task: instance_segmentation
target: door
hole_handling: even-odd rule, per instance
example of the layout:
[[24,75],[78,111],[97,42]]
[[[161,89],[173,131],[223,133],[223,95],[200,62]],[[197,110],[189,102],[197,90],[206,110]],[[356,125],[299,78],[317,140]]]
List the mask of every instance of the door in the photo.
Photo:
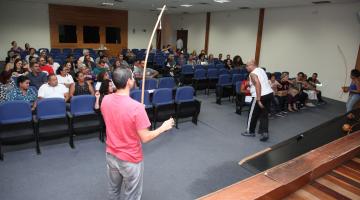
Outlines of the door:
[[157,29],[156,34],[157,32],[156,45],[156,49],[162,49],[161,44],[161,29]]
[[188,30],[177,30],[177,37],[176,41],[177,40],[180,38],[183,40],[183,48],[186,53],[187,51],[188,35]]

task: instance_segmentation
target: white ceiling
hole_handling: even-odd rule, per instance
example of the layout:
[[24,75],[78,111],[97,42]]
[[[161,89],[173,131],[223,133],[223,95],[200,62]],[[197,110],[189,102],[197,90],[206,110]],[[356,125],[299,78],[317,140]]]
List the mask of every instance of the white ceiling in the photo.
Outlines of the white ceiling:
[[[212,0],[119,0],[120,2],[116,0],[22,0],[20,1],[37,2],[44,3],[59,4],[81,6],[94,7],[115,9],[128,10],[152,10],[155,12],[156,8],[162,7],[165,3],[168,7],[167,13],[181,13],[186,12],[190,13],[209,12],[219,11],[234,10],[238,9],[241,7],[260,8],[283,7],[300,6],[313,5],[312,2],[315,1],[322,1],[320,0],[229,0],[232,2],[226,3],[217,3]],[[359,2],[360,0],[329,0],[333,3],[342,3]],[[101,6],[102,2],[110,3],[114,3],[114,6]],[[188,8],[181,7],[182,4],[187,4],[194,5]]]

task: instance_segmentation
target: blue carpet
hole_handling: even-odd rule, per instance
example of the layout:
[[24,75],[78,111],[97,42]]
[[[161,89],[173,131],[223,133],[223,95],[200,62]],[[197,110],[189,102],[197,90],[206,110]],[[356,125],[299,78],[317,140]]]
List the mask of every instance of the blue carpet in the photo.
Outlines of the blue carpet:
[[[255,138],[242,137],[239,133],[245,130],[247,115],[246,111],[241,116],[234,113],[235,105],[224,98],[223,105],[215,105],[215,96],[198,95],[198,99],[202,100],[202,108],[198,125],[191,124],[191,120],[180,120],[179,129],[172,130],[149,143],[143,145],[145,157],[144,185],[143,200],[151,200],[194,199],[253,175],[237,164],[243,158],[256,152],[285,140],[337,116],[345,111],[345,103],[329,100],[328,104],[303,110],[298,113],[292,113],[284,118],[277,118],[270,121],[270,140],[264,143]],[[0,163],[0,200],[65,200],[69,199],[82,200],[93,200],[106,199],[107,183],[104,146],[93,133],[92,137],[79,137],[75,138],[76,149],[70,149],[66,139],[61,139],[46,143],[41,143],[42,155],[36,155],[33,143],[25,147],[5,146],[5,160]]]

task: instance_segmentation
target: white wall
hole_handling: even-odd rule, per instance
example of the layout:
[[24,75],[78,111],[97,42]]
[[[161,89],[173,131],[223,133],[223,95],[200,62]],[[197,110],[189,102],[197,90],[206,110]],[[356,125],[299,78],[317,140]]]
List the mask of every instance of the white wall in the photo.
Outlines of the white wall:
[[[358,49],[360,41],[360,24],[357,19],[356,12],[360,11],[360,3],[355,3],[351,4],[340,4],[306,7],[266,9],[262,42],[260,65],[266,67],[271,71],[282,71],[287,70],[293,75],[300,71],[310,75],[314,72],[319,72],[319,78],[324,84],[322,90],[324,96],[339,100],[346,100],[347,95],[343,95],[340,99],[340,87],[344,84],[345,76],[345,69],[343,60],[337,48],[337,44],[341,47],[345,55],[348,65],[348,71],[354,68]],[[350,82],[348,78],[347,84]]]
[[[129,49],[136,48],[147,48],[148,43],[154,27],[157,19],[157,12],[135,11],[128,11],[128,47]],[[154,48],[156,47],[156,32],[153,40],[153,44]],[[146,32],[143,31],[145,28]],[[135,29],[135,32],[132,31]]]
[[168,43],[175,45],[176,41],[176,30],[188,30],[188,52],[193,52],[191,51],[195,50],[199,53],[201,50],[205,48],[205,43],[206,21],[206,13],[203,13],[199,14],[177,14],[169,15],[173,32],[172,36],[174,37],[167,38]]
[[50,38],[49,23],[48,6],[47,4],[28,2],[23,2],[0,0],[0,6],[1,10],[0,15],[0,60],[5,60],[7,52],[11,47],[11,41],[17,41],[18,45],[24,48],[24,44],[27,42],[32,46],[36,48],[44,47],[45,48],[50,48]]
[[216,58],[219,53],[223,53],[224,58],[228,53],[232,57],[236,55],[240,55],[244,61],[255,57],[255,51],[257,34],[258,26],[258,17],[259,11],[256,9],[252,10],[246,10],[226,12],[217,12],[211,13],[210,27],[209,36],[209,48],[208,52],[213,53]]

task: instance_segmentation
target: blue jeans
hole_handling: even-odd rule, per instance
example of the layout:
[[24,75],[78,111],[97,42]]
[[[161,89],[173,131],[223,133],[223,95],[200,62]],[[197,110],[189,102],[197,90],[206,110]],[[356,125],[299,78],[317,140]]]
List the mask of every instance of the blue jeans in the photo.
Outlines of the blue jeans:
[[143,181],[143,161],[139,163],[133,163],[121,160],[109,153],[106,153],[107,168],[107,172],[109,180],[109,184],[108,199],[111,200],[141,200]]
[[350,94],[348,100],[346,104],[346,111],[348,112],[352,110],[354,105],[360,100],[360,94]]

